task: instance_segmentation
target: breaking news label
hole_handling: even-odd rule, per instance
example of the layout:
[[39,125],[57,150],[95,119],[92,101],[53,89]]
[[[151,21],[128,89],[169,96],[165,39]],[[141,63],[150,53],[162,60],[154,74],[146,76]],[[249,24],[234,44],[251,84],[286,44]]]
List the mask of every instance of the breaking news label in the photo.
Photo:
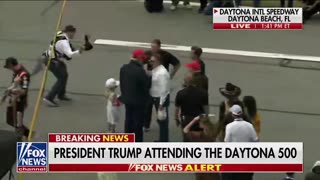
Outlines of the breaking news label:
[[302,8],[213,8],[213,29],[216,30],[301,30],[303,27],[303,17]]
[[18,172],[54,172],[108,172],[125,173],[129,172],[144,173],[166,173],[235,172],[303,172],[303,143],[299,142],[267,143],[258,142],[254,143],[190,143],[173,142],[165,143],[134,143],[134,134],[49,134],[48,143],[17,143]]

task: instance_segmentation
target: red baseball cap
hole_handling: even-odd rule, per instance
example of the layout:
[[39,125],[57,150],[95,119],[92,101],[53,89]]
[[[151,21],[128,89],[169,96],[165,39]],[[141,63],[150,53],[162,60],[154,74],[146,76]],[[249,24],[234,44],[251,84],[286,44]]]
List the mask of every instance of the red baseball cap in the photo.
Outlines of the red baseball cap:
[[132,53],[132,58],[136,58],[134,59],[140,58],[144,58],[145,57],[145,53],[144,50],[140,49],[136,49],[138,50],[134,50]]
[[199,62],[197,61],[192,61],[191,63],[187,63],[185,66],[190,70],[196,72],[201,71],[201,66]]

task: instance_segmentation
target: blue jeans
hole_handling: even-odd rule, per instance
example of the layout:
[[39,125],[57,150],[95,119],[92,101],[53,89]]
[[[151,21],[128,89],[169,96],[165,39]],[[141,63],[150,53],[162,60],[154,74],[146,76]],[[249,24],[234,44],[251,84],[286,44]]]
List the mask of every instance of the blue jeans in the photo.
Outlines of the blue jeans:
[[61,61],[52,61],[49,67],[49,69],[57,79],[57,80],[49,92],[46,97],[46,99],[50,100],[54,100],[56,96],[62,98],[65,96],[66,90],[66,86],[68,78],[68,76],[67,67],[65,63]]
[[[163,105],[163,109],[164,107],[167,114],[167,118],[164,120],[157,120],[157,122],[159,126],[159,136],[158,141],[161,142],[169,142],[169,106],[169,95],[166,99],[165,103]],[[149,105],[148,110],[147,116],[151,118],[152,114],[152,110],[153,106],[154,106],[157,112],[159,108],[160,98],[154,97],[152,99],[152,104]],[[148,119],[147,117],[146,119]]]
[[210,16],[214,15],[213,14],[213,8],[215,7],[220,8],[218,7],[222,7],[222,0],[212,0],[214,1],[210,2],[204,10],[204,14]]

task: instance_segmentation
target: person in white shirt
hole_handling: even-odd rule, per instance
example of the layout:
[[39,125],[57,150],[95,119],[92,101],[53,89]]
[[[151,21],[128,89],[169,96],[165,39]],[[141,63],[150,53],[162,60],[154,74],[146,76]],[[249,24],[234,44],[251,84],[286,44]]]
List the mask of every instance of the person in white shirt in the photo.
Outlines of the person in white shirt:
[[[226,126],[226,129],[224,141],[227,142],[256,142],[258,141],[258,137],[254,128],[252,124],[248,122],[243,120],[242,115],[243,117],[243,112],[241,107],[238,105],[234,105],[230,108],[230,112],[231,112],[234,119],[234,121],[230,123]],[[225,180],[232,180],[236,179],[247,180],[252,180],[253,178],[253,173],[223,173],[222,175],[222,179]]]
[[76,32],[76,28],[71,25],[67,25],[63,31],[57,32],[55,42],[55,44],[52,40],[49,46],[49,49],[44,52],[41,57],[38,63],[35,67],[31,75],[34,75],[41,71],[43,63],[46,67],[50,58],[51,60],[50,66],[48,68],[53,74],[57,79],[56,83],[53,86],[49,92],[43,100],[50,106],[57,107],[58,105],[54,100],[57,96],[59,100],[66,101],[72,100],[66,96],[66,86],[68,77],[67,67],[63,60],[71,60],[75,56],[81,54],[82,50],[86,50],[85,47],[82,47],[78,50],[74,49],[70,41],[70,40],[74,38]]
[[151,72],[152,76],[152,81],[150,91],[150,95],[152,98],[152,105],[148,110],[148,114],[151,118],[152,114],[152,110],[153,106],[155,106],[157,113],[157,120],[160,129],[159,138],[157,141],[162,142],[168,142],[169,140],[169,128],[168,109],[169,105],[170,83],[170,75],[166,68],[162,65],[161,58],[162,57],[158,54],[154,54],[151,58],[151,63],[153,68]]
[[244,121],[242,117],[243,113],[242,108],[238,105],[234,105],[230,108],[230,112],[231,112],[234,119],[234,121],[230,123],[226,126],[226,131],[224,141],[227,142],[254,142],[258,141],[258,137],[254,128],[252,124],[246,121]]

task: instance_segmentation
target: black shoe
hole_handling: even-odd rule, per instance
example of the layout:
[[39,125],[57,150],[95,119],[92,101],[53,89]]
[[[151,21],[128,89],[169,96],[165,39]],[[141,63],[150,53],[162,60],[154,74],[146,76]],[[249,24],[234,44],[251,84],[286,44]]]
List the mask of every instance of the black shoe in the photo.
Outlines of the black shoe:
[[61,97],[58,97],[59,100],[64,101],[71,101],[72,99],[65,96]]
[[58,107],[59,105],[53,100],[51,100],[47,98],[43,98],[43,101],[50,107]]

